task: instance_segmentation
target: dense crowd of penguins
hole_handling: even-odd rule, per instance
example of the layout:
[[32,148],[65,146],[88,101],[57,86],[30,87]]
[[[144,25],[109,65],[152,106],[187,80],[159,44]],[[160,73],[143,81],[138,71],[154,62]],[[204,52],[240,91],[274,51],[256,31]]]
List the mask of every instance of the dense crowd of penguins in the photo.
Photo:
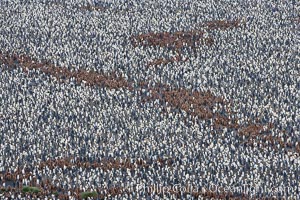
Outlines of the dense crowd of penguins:
[[[85,191],[97,191],[97,198],[120,199],[157,199],[248,198],[279,198],[300,199],[300,157],[295,148],[284,148],[279,145],[261,145],[259,139],[251,146],[247,145],[247,138],[238,134],[238,130],[227,128],[216,131],[212,125],[212,120],[192,120],[184,110],[168,108],[164,113],[160,100],[141,102],[141,92],[133,89],[121,88],[93,87],[71,79],[65,83],[36,69],[25,71],[16,63],[13,68],[0,60],[0,191],[1,199],[23,199],[36,197],[42,199],[79,199],[78,193]],[[104,73],[116,71],[134,85],[144,80],[149,88],[161,83],[176,88],[184,88],[194,91],[210,91],[216,96],[220,96],[229,102],[237,122],[241,126],[256,122],[265,125],[269,123],[273,124],[273,130],[261,133],[280,138],[296,147],[300,142],[300,50],[299,1],[292,0],[282,1],[226,1],[162,0],[138,1],[124,0],[96,1],[70,0],[64,1],[44,0],[0,0],[0,52],[30,56],[38,61],[47,60],[58,67],[64,67],[71,71],[82,70]],[[185,62],[173,62],[153,67],[146,64],[160,57],[170,58],[177,55],[171,48],[133,46],[129,39],[140,34],[183,31],[202,30],[215,41],[211,46],[199,45],[194,52],[188,46],[182,49],[182,57],[189,57]],[[201,25],[205,22],[215,20],[231,20],[242,19],[242,23],[237,28],[208,30]],[[20,188],[26,185],[39,187],[42,191],[37,194],[22,193]],[[164,193],[157,191],[148,192],[149,187],[157,186],[173,188]],[[189,185],[198,192],[184,192],[184,187]],[[223,194],[215,188],[230,188],[229,192]]]

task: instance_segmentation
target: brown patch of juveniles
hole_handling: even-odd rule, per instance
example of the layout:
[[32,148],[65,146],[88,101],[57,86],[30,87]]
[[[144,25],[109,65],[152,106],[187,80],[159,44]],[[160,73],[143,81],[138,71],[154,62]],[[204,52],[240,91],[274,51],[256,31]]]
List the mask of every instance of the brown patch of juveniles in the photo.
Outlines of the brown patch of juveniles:
[[[300,154],[300,143],[296,145],[295,146],[295,151]],[[291,145],[290,146],[291,148]]]
[[105,159],[100,162],[95,162],[81,161],[77,160],[76,162],[71,162],[71,160],[67,158],[63,158],[65,159],[60,159],[48,160],[39,164],[39,168],[40,170],[46,167],[46,166],[50,168],[48,169],[53,169],[57,167],[60,168],[64,168],[71,169],[72,167],[91,168],[95,169],[96,168],[100,168],[104,170],[104,171],[108,171],[114,169],[134,169],[138,167],[141,167],[146,168],[150,165],[156,162],[161,164],[162,165],[166,165],[170,166],[172,162],[172,158],[159,158],[151,163],[147,163],[145,160],[141,159],[136,159],[136,160],[132,162],[128,159],[121,160],[117,159]]
[[213,121],[214,125],[213,123],[215,129],[222,129],[226,127],[229,128],[238,129],[239,127],[235,119],[230,119],[226,116],[221,115],[218,113],[217,113],[214,118],[214,123]]
[[185,197],[186,195],[190,195],[197,199],[200,197],[207,199],[249,199],[249,195],[242,193],[238,193],[234,194],[231,192],[225,192],[226,190],[221,188],[220,187],[218,192],[211,191],[204,188],[199,188],[187,185],[188,186],[181,186],[179,191],[179,187],[174,185],[175,186],[169,186],[149,185],[151,186],[147,186],[146,191],[148,195],[154,194],[161,195],[165,195],[169,194],[176,197],[177,198],[181,199]]
[[[251,144],[257,136],[264,137],[260,135],[264,130],[264,125],[250,121],[248,125],[239,125],[230,110],[230,104],[224,101],[222,97],[215,97],[210,91],[204,92],[193,91],[182,88],[176,89],[172,89],[170,86],[161,84],[159,86],[149,87],[147,81],[139,83],[138,90],[143,90],[148,91],[151,95],[142,100],[142,102],[157,100],[176,110],[177,109],[185,111],[189,116],[203,120],[213,119],[213,126],[215,130],[221,130],[225,128],[237,129],[239,136],[246,136],[249,140],[248,144]],[[117,73],[106,74],[95,72],[91,72],[84,70],[72,71],[66,68],[60,67],[56,67],[48,62],[44,61],[43,62],[34,60],[28,56],[23,55],[9,54],[0,52],[0,63],[7,65],[10,68],[21,67],[26,72],[34,69],[39,70],[47,74],[55,77],[59,80],[64,81],[73,77],[77,83],[84,83],[90,86],[97,86],[117,89],[120,88],[133,89],[132,84],[125,80],[122,76],[118,76]],[[295,150],[296,152],[300,152],[300,147],[290,147],[282,141],[270,136],[263,138],[263,139],[271,144],[279,144],[283,148],[288,147]],[[269,124],[266,131],[270,131],[275,127],[271,124]],[[107,165],[119,165],[113,162]],[[176,33],[181,37],[181,33]],[[163,35],[160,37],[167,37]]]
[[0,51],[0,63],[6,64],[8,67],[13,68],[18,65],[20,67],[26,72],[33,69],[40,70],[46,74],[56,77],[59,80],[64,81],[71,78],[75,78],[75,81],[80,84],[80,83],[84,83],[90,86],[95,86],[106,87],[112,89],[125,88],[130,89],[132,88],[130,83],[126,81],[126,79],[114,72],[109,74],[107,74],[84,70],[72,71],[67,68],[63,67],[57,67],[50,63],[45,61],[44,62],[40,62],[28,56],[12,54],[13,55],[2,53]]
[[[144,47],[159,47],[168,48],[175,51],[178,54],[175,59],[166,59],[160,58],[150,62],[148,66],[162,65],[172,62],[186,61],[188,59],[182,60],[181,55],[182,49],[185,47],[191,47],[195,53],[196,51],[196,47],[200,45],[204,45],[211,46],[214,44],[214,39],[211,37],[204,37],[204,31],[200,30],[193,30],[189,31],[178,31],[173,33],[167,32],[153,33],[149,33],[132,36],[130,38],[131,44],[135,47],[141,46]],[[241,21],[240,19],[231,21],[225,20],[217,20],[206,22],[201,26],[205,27],[208,30],[220,29],[223,30],[231,28],[235,28],[238,27]]]
[[169,47],[173,49],[179,49],[183,47],[184,46],[194,46],[198,44],[206,44],[204,43],[209,41],[204,37],[204,32],[202,31],[177,31],[179,32],[171,33],[167,32],[155,33],[150,33],[137,35],[130,38],[132,45],[136,47],[139,46],[149,47],[152,46]]
[[[94,6],[90,5],[84,6],[80,6],[76,5],[78,6],[74,6],[71,8],[76,8],[82,11],[106,11],[104,10],[108,9],[102,6]],[[51,5],[58,6],[60,6],[64,8],[67,8],[66,5],[60,2],[52,2]]]
[[107,9],[105,7],[99,6],[95,6],[87,5],[89,6],[85,6],[77,7],[81,10],[94,11],[104,11]]
[[252,123],[251,124],[245,127],[241,128],[240,127],[239,133],[240,135],[244,135],[253,137],[257,136],[263,131],[264,127],[264,126],[260,124],[256,124]]
[[205,38],[203,31],[198,31],[192,30],[194,31],[180,31],[172,33],[167,32],[155,33],[150,33],[137,35],[130,38],[131,44],[135,47],[140,46],[147,47],[154,46],[168,48],[174,50],[178,54],[175,58],[169,59],[165,59],[161,58],[150,62],[148,65],[149,66],[165,64],[172,62],[186,61],[188,59],[182,60],[181,56],[181,52],[182,48],[187,47],[191,47],[195,50],[196,46],[201,45],[205,45],[212,46],[214,41],[211,37]]
[[[213,95],[210,91],[202,92],[197,91],[193,91],[182,88],[176,89],[172,89],[168,86],[164,85],[165,86],[158,86],[150,89],[151,96],[144,99],[144,101],[155,100],[157,99],[165,103],[172,108],[177,109],[183,110],[189,115],[203,119],[210,119],[214,118],[215,114],[213,113],[213,109],[217,103],[222,104],[226,103],[221,97],[217,97]],[[218,114],[217,116],[219,117],[222,115]]]
[[[222,97],[218,97],[213,95],[210,91],[203,92],[195,91],[188,90],[183,88],[175,89],[171,89],[169,86],[160,84],[159,86],[155,87],[149,89],[151,96],[144,99],[143,102],[158,100],[174,109],[184,110],[188,115],[193,117],[197,117],[202,120],[207,120],[212,119],[214,129],[217,130],[226,128],[233,129],[237,130],[238,136],[247,136],[248,144],[253,145],[254,140],[257,143],[261,142],[260,139],[264,139],[264,141],[268,141],[269,144],[274,145],[279,144],[283,148],[287,148],[287,143],[282,141],[279,137],[274,137],[270,135],[262,135],[262,133],[267,133],[274,129],[274,125],[271,123],[265,125],[255,122],[250,121],[248,125],[239,125],[234,117],[229,118],[231,113],[229,107],[229,111],[224,111],[224,108],[229,105]],[[300,150],[300,145],[296,146],[298,147],[293,147],[294,151],[299,152]],[[220,108],[216,109],[217,104],[221,105]],[[266,146],[266,143],[262,144]],[[215,109],[215,112],[212,111]]]
[[228,20],[216,20],[205,22],[204,25],[208,29],[210,30],[219,29],[223,30],[231,28],[236,28],[240,25],[241,21],[241,19],[237,19],[237,20],[230,21]]
[[295,17],[291,19],[293,20],[291,21],[298,22],[299,24],[300,20],[300,17]]

